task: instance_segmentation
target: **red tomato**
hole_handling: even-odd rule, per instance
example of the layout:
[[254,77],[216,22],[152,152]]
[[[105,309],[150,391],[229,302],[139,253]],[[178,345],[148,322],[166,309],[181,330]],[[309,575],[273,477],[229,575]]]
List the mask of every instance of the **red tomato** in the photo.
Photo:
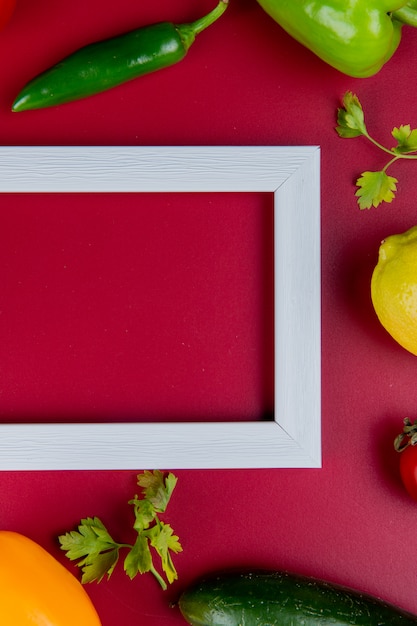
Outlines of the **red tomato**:
[[417,445],[409,445],[400,452],[400,473],[402,481],[408,493],[413,499],[417,500]]
[[14,10],[16,4],[16,0],[0,0],[0,29],[2,29],[10,19]]

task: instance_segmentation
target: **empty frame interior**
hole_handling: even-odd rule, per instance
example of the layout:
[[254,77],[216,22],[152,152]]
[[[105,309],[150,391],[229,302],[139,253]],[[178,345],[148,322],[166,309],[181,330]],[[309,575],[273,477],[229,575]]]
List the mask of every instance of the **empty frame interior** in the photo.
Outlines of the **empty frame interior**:
[[242,468],[321,467],[320,352],[320,153],[318,147],[303,147],[0,147],[0,193],[87,193],[265,192],[273,195],[274,211],[274,327],[275,343],[274,350],[275,394],[274,419],[262,421],[225,421],[61,423],[0,423],[0,470],[129,469],[152,468]]

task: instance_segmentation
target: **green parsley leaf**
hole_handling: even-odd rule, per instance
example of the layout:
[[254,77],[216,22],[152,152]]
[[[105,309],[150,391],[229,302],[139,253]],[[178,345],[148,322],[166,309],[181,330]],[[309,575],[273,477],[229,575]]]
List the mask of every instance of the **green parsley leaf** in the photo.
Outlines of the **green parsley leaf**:
[[154,526],[148,534],[150,538],[151,544],[155,549],[161,558],[163,570],[166,574],[167,578],[170,583],[177,579],[177,573],[171,558],[170,551],[177,553],[182,551],[182,547],[177,536],[173,534],[173,531],[170,525],[161,522],[160,525]]
[[338,123],[336,130],[340,137],[349,138],[363,135],[374,145],[388,155],[390,158],[382,170],[373,172],[369,171],[364,172],[356,182],[358,189],[355,194],[357,198],[360,209],[367,209],[378,206],[383,202],[391,203],[396,195],[398,179],[387,175],[387,169],[400,159],[417,160],[417,129],[412,129],[409,124],[393,128],[392,135],[398,144],[392,148],[388,148],[369,135],[365,124],[362,106],[357,97],[351,92],[347,92],[343,99],[344,108],[339,108],[337,117]]
[[398,154],[404,154],[413,152],[417,151],[417,129],[411,130],[410,125],[402,125],[397,128],[396,126],[392,131],[392,135],[397,141],[397,145],[393,149],[394,152]]
[[138,485],[144,488],[142,492],[146,500],[152,503],[156,511],[163,513],[166,509],[173,491],[177,482],[177,478],[170,472],[165,480],[160,470],[155,470],[152,472],[146,471],[141,475],[138,476]]
[[107,550],[114,547],[115,543],[98,517],[82,519],[77,531],[71,531],[59,537],[59,541],[61,545],[61,549],[67,552],[66,556],[71,560],[75,560],[84,556],[98,554],[102,551]]
[[344,108],[338,108],[337,119],[338,125],[335,129],[341,138],[351,138],[363,135],[367,136],[367,131],[364,119],[364,113],[360,102],[357,96],[348,90],[342,100]]
[[133,526],[135,530],[139,533],[144,530],[147,529],[154,520],[157,515],[157,513],[152,503],[145,499],[140,500],[136,494],[135,497],[128,503],[134,506],[135,521]]
[[133,579],[138,572],[142,574],[148,572],[152,569],[152,556],[149,547],[147,537],[139,534],[134,545],[127,555],[124,562],[124,569],[130,579]]
[[178,479],[171,472],[165,477],[158,469],[152,472],[146,471],[137,476],[137,483],[142,489],[142,499],[136,495],[129,502],[134,508],[134,522],[133,526],[137,533],[136,541],[133,545],[114,541],[104,525],[98,517],[82,519],[76,531],[71,531],[58,537],[62,549],[70,560],[78,560],[77,566],[82,570],[82,584],[94,581],[100,582],[104,576],[110,577],[119,559],[120,550],[127,548],[128,552],[124,560],[124,570],[131,580],[139,573],[151,572],[158,581],[163,589],[167,588],[166,582],[153,564],[151,547],[153,548],[161,560],[163,570],[166,575],[168,582],[172,583],[178,576],[172,561],[171,552],[176,553],[183,551],[178,538],[174,533],[171,526],[161,521],[158,515],[165,512]]
[[77,564],[82,569],[82,575],[81,582],[84,584],[95,581],[100,582],[106,574],[109,579],[118,561],[119,555],[119,548],[116,547],[108,551],[97,554],[91,554]]
[[368,171],[363,173],[356,183],[359,188],[355,194],[358,198],[358,202],[360,209],[367,209],[378,206],[383,202],[391,203],[394,198],[397,190],[396,184],[399,183],[397,179],[387,175],[385,171],[372,172]]
[[118,560],[119,546],[111,537],[103,524],[98,517],[82,519],[77,531],[72,531],[59,537],[62,550],[66,551],[66,556],[71,560],[82,559],[77,565],[81,568],[83,573],[82,578],[83,583],[90,582],[95,579],[99,581],[106,575],[110,576]]

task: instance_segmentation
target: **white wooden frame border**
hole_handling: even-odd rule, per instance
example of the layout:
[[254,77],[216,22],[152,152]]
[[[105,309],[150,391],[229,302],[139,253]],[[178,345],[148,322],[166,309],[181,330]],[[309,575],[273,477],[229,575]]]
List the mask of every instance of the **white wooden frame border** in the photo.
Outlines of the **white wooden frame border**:
[[275,417],[272,421],[157,423],[108,423],[0,424],[0,470],[140,469],[167,468],[173,469],[321,467],[321,395],[320,218],[320,151],[317,146],[281,147],[23,147],[0,147],[0,193],[49,192],[267,192],[274,194],[275,248]]

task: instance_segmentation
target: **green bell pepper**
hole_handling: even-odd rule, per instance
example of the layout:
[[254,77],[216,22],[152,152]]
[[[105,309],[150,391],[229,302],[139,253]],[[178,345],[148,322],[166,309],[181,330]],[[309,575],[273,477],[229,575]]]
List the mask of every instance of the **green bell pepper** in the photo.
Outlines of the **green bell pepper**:
[[343,73],[353,77],[368,77],[376,74],[391,57],[397,49],[401,39],[402,24],[417,26],[417,0],[411,0],[407,3],[403,0],[257,0],[263,9],[286,31],[295,39],[313,52],[324,61]]

